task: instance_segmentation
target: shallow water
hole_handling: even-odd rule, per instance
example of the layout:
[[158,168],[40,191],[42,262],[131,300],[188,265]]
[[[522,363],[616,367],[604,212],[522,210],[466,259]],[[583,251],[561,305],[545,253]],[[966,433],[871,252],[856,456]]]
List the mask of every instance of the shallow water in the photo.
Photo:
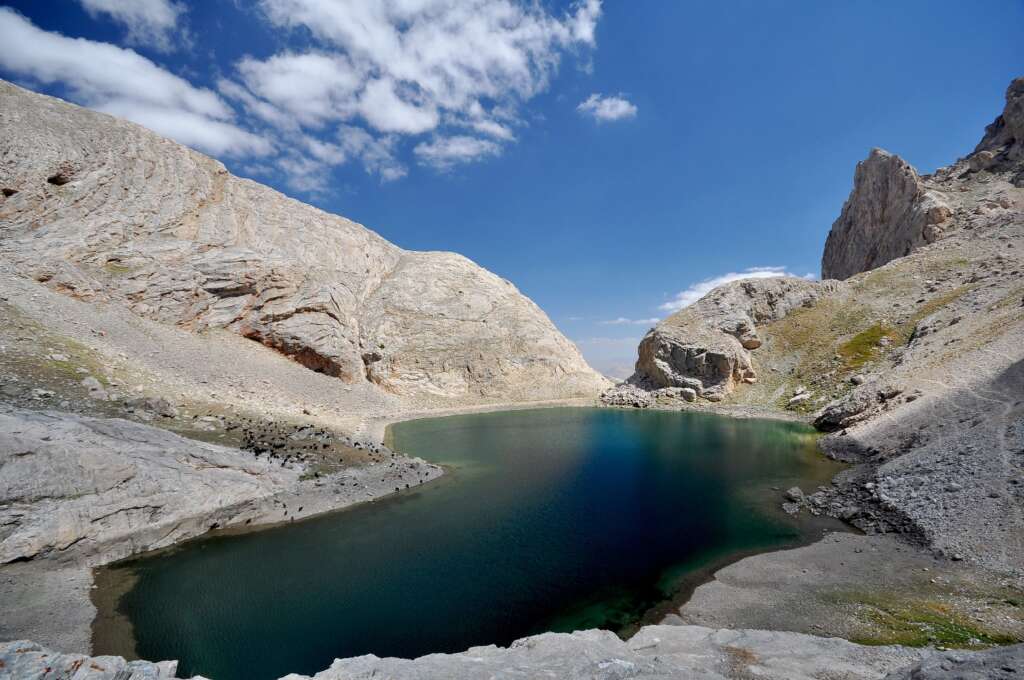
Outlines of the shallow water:
[[[219,680],[276,678],[289,672],[315,673],[337,658],[364,654],[409,657],[491,643],[503,644],[532,633],[602,627],[624,632],[643,622],[709,566],[732,556],[801,543],[818,535],[827,522],[791,519],[779,511],[780,490],[799,483],[805,490],[828,481],[838,468],[815,452],[811,432],[798,424],[688,413],[584,408],[560,408],[479,414],[412,421],[393,426],[390,435],[393,448],[448,466],[450,473],[437,482],[371,504],[285,526],[239,535],[213,535],[159,554],[106,568],[97,581],[104,588],[130,587],[121,599],[99,592],[100,625],[122,630],[98,630],[96,653],[127,653],[134,634],[135,652],[144,659],[181,659],[181,675],[197,673]],[[110,601],[118,602],[119,623],[102,609]]]

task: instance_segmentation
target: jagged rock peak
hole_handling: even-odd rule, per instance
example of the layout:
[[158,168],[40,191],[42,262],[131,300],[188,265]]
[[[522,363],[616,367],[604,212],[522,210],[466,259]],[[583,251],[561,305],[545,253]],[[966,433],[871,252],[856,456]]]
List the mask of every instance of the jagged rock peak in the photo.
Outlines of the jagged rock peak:
[[957,209],[966,203],[962,196],[994,176],[1016,188],[1024,188],[1024,78],[1017,78],[1008,86],[1004,111],[986,130],[984,137],[972,154],[948,167],[939,169],[931,176],[921,177],[904,159],[876,148],[857,167],[852,191],[828,236],[822,258],[822,278],[842,279],[876,268],[934,242],[958,232],[965,226],[962,216],[957,217]]
[[940,192],[929,189],[913,167],[897,155],[875,148],[856,168],[853,189],[828,235],[822,259],[822,278],[827,279],[845,279],[858,273],[878,267],[896,258],[908,255],[918,247],[932,242],[944,235],[945,225],[952,213],[947,200]]
[[1011,160],[1024,160],[1024,77],[1019,77],[1012,81],[1008,87],[1005,95],[1006,103],[1003,113],[995,119],[993,123],[986,127],[985,135],[973,153],[985,151],[1006,153]]
[[0,82],[0,255],[19,273],[79,299],[124,305],[140,316],[196,331],[222,327],[275,349],[314,370],[351,382],[372,382],[387,392],[417,400],[536,400],[595,394],[607,385],[539,308],[508,282],[454,253],[404,251],[359,224],[293,200],[261,184],[232,176],[221,163],[134,124]]

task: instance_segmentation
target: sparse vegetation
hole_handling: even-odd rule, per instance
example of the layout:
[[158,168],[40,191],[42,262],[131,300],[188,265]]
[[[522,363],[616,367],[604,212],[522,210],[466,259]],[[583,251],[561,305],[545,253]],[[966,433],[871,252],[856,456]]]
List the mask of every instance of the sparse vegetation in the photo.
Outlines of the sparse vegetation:
[[901,338],[897,330],[886,324],[879,322],[860,332],[838,347],[837,352],[841,358],[846,372],[852,372],[858,370],[868,363],[878,358],[881,354],[887,342],[891,344],[899,342]]
[[921,601],[909,603],[887,603],[878,599],[869,598],[857,604],[862,617],[870,626],[871,630],[851,637],[852,641],[867,645],[883,645],[900,644],[913,647],[938,646],[975,649],[1020,642],[1017,637],[991,628],[979,621],[973,621],[947,604],[934,601]]

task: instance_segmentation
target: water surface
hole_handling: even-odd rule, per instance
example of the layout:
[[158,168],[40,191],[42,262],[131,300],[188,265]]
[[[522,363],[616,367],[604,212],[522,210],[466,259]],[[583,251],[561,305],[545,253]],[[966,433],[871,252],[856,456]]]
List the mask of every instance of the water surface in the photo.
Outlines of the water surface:
[[[432,484],[349,510],[259,532],[205,537],[162,553],[109,567],[97,579],[103,589],[128,588],[121,598],[100,595],[96,653],[134,652],[143,659],[181,659],[181,675],[201,674],[216,680],[276,678],[292,671],[311,674],[327,667],[334,658],[368,654],[409,657],[494,643],[502,645],[533,632],[599,627],[627,632],[709,566],[735,555],[792,545],[820,535],[824,523],[789,518],[779,511],[780,490],[799,483],[807,490],[830,479],[837,467],[816,453],[811,433],[798,424],[689,413],[581,408],[560,408],[479,414],[412,421],[392,426],[392,447],[449,467],[449,474]],[[122,619],[118,625],[103,608],[113,600]]]

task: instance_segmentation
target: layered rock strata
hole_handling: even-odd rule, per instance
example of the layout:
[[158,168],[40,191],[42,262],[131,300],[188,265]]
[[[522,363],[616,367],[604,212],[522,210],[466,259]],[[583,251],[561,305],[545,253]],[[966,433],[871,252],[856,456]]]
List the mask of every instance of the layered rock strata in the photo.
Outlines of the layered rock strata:
[[359,224],[290,199],[265,186],[231,175],[221,163],[125,121],[0,82],[0,255],[21,274],[83,300],[124,305],[140,316],[198,331],[221,327],[274,348],[310,368],[350,383],[371,382],[388,393],[439,400],[477,399],[538,400],[597,393],[606,384],[539,308],[506,281],[453,253],[404,251]]

